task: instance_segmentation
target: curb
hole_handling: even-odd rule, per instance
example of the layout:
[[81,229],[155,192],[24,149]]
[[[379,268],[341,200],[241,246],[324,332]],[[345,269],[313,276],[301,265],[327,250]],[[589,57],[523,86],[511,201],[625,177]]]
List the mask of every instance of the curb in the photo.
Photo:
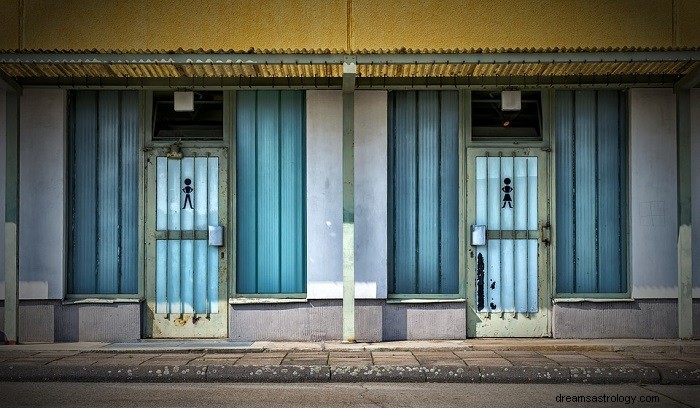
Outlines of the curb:
[[425,382],[480,383],[533,383],[550,384],[573,383],[617,384],[622,383],[700,385],[700,369],[662,368],[555,367],[510,366],[506,367],[442,366],[284,366],[276,365],[254,366],[101,366],[75,367],[67,366],[31,366],[27,365],[13,366],[0,366],[0,381],[61,382],[141,382],[148,383],[171,382],[186,383],[223,382],[245,382],[249,383],[272,382],[298,383],[305,382]]

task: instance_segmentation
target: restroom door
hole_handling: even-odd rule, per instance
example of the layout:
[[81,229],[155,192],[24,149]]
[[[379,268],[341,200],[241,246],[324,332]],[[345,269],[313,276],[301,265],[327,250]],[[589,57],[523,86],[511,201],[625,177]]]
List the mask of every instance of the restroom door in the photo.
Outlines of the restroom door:
[[146,162],[147,169],[146,212],[146,275],[147,301],[146,336],[157,338],[207,338],[226,337],[228,332],[227,276],[225,239],[227,220],[227,161],[225,148],[183,148],[180,155],[168,154],[168,149],[155,149],[148,154]]
[[548,283],[549,231],[547,163],[548,153],[540,149],[493,149],[479,148],[468,150],[468,199],[469,241],[468,253],[468,336],[473,337],[531,337],[550,336],[549,324]]

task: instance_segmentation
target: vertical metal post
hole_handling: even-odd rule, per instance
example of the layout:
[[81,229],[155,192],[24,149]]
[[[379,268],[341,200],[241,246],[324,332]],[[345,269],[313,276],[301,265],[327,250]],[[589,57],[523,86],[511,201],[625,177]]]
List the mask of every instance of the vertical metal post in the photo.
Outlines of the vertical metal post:
[[679,339],[691,339],[693,335],[692,296],[692,245],[691,238],[692,234],[691,221],[692,216],[691,203],[691,170],[690,93],[690,89],[676,89],[676,100],[677,155],[678,230],[678,317]]
[[342,93],[343,113],[343,148],[342,170],[343,176],[343,300],[342,304],[343,316],[343,342],[355,342],[355,282],[354,259],[355,254],[354,233],[354,97],[356,66],[354,58],[346,57],[343,67],[343,89]]
[[4,319],[5,344],[17,344],[18,338],[19,294],[19,151],[20,92],[6,91],[6,152],[5,195],[5,257],[5,286]]

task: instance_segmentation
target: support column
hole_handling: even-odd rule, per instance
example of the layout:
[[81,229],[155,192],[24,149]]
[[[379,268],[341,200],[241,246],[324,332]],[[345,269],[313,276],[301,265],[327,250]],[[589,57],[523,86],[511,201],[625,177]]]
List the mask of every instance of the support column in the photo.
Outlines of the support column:
[[690,100],[690,89],[676,89],[677,158],[678,230],[678,317],[679,339],[691,339],[693,335],[692,296],[692,239],[691,166]]
[[700,67],[696,67],[673,85],[676,96],[677,163],[678,225],[678,319],[679,339],[691,339],[693,335],[692,296],[692,205],[691,140],[690,90],[700,83]]
[[18,338],[19,294],[19,228],[19,127],[20,105],[20,93],[9,89],[6,93],[6,143],[5,204],[4,224],[5,244],[5,285],[4,319],[5,344],[17,344]]
[[342,161],[343,185],[343,301],[342,305],[343,315],[343,342],[355,342],[355,280],[354,259],[355,255],[354,232],[354,97],[356,66],[355,58],[346,57],[343,67],[343,88],[342,92],[343,108],[343,157]]

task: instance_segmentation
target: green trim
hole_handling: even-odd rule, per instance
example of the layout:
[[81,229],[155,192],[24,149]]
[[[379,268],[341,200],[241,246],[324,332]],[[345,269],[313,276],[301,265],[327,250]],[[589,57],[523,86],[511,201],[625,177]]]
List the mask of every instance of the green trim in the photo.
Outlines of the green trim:
[[628,293],[557,293],[553,295],[552,300],[554,303],[559,302],[573,301],[572,299],[579,301],[591,301],[620,300],[635,300],[630,297]]
[[233,299],[256,299],[260,300],[269,299],[307,299],[306,294],[302,293],[263,293],[259,294],[237,294],[233,297],[228,298],[230,302]]
[[76,304],[88,304],[109,303],[107,304],[116,303],[139,303],[146,299],[137,295],[131,296],[112,294],[108,295],[98,294],[87,294],[85,295],[66,295],[65,299],[62,302],[63,305]]
[[227,250],[229,258],[228,283],[228,290],[227,297],[235,296],[236,292],[237,264],[237,191],[237,165],[236,134],[236,122],[237,116],[236,93],[233,91],[224,91],[224,113],[223,122],[224,140],[228,142],[229,155],[228,160],[229,199],[228,212],[229,216],[228,221],[228,239]]

